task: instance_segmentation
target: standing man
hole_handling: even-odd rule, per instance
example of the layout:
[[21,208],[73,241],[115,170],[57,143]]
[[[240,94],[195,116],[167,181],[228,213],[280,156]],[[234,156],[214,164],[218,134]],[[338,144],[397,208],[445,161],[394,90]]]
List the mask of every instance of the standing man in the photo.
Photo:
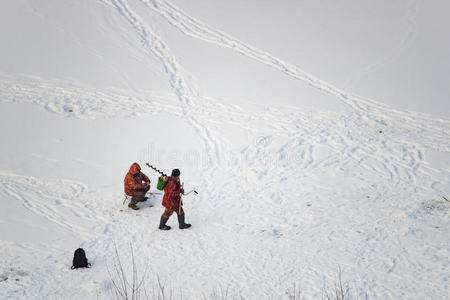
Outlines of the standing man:
[[179,169],[174,169],[168,179],[168,181],[164,189],[164,195],[163,199],[162,204],[165,208],[165,210],[161,217],[159,229],[164,230],[169,230],[172,228],[166,225],[166,223],[172,214],[176,212],[178,216],[179,228],[184,229],[191,227],[191,224],[185,224],[185,215],[182,207],[181,198],[180,194],[184,194],[184,190],[180,185],[180,173]]
[[141,168],[138,163],[134,162],[131,166],[128,173],[126,175],[124,181],[124,186],[125,194],[132,197],[130,202],[127,206],[135,210],[139,209],[136,204],[140,202],[146,201],[145,195],[150,188],[150,180],[145,174],[141,172]]

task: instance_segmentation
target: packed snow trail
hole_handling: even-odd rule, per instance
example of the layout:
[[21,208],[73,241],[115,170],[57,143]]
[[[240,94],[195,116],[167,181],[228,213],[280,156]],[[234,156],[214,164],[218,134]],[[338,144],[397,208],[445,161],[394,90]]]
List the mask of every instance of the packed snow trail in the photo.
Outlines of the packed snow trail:
[[[357,119],[350,122],[363,124],[371,122],[376,125],[381,123],[381,127],[392,126],[389,122],[399,123],[410,120],[414,120],[413,126],[408,122],[408,131],[415,127],[424,132],[423,136],[434,137],[433,142],[426,145],[435,150],[450,151],[450,144],[442,144],[441,140],[450,141],[450,121],[431,118],[424,115],[400,112],[371,100],[349,94],[304,72],[298,68],[254,47],[245,44],[222,32],[216,30],[188,15],[178,8],[166,1],[155,1],[141,0],[146,6],[155,10],[167,19],[169,23],[178,28],[183,33],[196,38],[235,50],[242,54],[283,71],[292,77],[308,82],[315,87],[328,92],[349,104],[353,109],[350,115],[352,119],[357,115]],[[163,63],[168,74],[171,84],[183,105],[183,110],[187,113],[188,108],[192,113],[189,117],[207,144],[214,145],[206,148],[214,151],[216,159],[210,163],[219,162],[218,141],[207,142],[213,138],[207,127],[202,124],[211,120],[199,115],[194,99],[201,102],[201,98],[194,87],[188,85],[188,81],[184,80],[182,74],[182,69],[176,61],[170,54],[169,48],[131,8],[126,1],[115,1],[113,3],[133,25],[142,38],[144,46],[152,48],[152,53],[157,55]],[[368,155],[369,160],[387,170],[391,179],[397,174],[399,167],[386,164],[387,159],[381,159],[377,156],[381,152],[373,153],[373,148],[366,143],[359,143],[353,147],[349,145],[351,152],[345,151],[345,155],[350,156],[357,149]],[[415,154],[408,154],[414,162],[419,160]],[[443,136],[434,136],[437,130],[442,129]],[[418,165],[412,163],[413,174],[417,171]],[[352,144],[351,138],[345,140],[343,144],[348,145]],[[149,36],[153,39],[151,45],[148,45],[147,40]],[[409,149],[412,145],[408,144],[403,147],[404,150]],[[407,177],[412,178],[409,171]],[[343,138],[342,134],[338,138]]]
[[86,197],[87,191],[87,187],[79,183],[67,180],[58,180],[42,179],[28,176],[24,176],[13,174],[0,173],[0,190],[5,192],[9,196],[19,201],[25,208],[38,215],[42,216],[52,222],[77,234],[81,234],[84,239],[90,239],[96,236],[93,232],[84,227],[84,222],[100,222],[105,224],[109,222],[109,218],[104,218],[96,212],[100,203],[93,203],[87,204],[79,200],[83,197]]
[[[160,14],[172,25],[179,29],[182,33],[200,40],[236,51],[243,55],[256,60],[266,65],[270,66],[283,72],[289,76],[308,83],[312,86],[335,96],[357,110],[367,110],[371,109],[400,114],[405,114],[392,109],[385,105],[370,99],[350,94],[302,70],[298,67],[282,60],[262,50],[247,44],[225,33],[215,29],[187,14],[179,8],[167,1],[163,0],[140,0],[140,1]],[[446,120],[437,120],[448,124],[450,121]],[[422,116],[426,120],[430,120],[426,116]]]
[[[187,15],[167,1],[140,1],[148,8],[157,11],[182,32],[201,40],[231,49],[335,96],[349,105],[349,110],[341,113],[294,107],[252,105],[252,109],[220,103],[217,99],[201,95],[156,29],[132,8],[131,1],[101,0],[120,14],[134,30],[134,35],[126,37],[126,41],[139,39],[142,53],[159,58],[175,96],[148,91],[141,97],[127,97],[127,91],[106,91],[91,89],[75,83],[40,77],[2,75],[0,94],[2,101],[36,103],[55,113],[82,118],[113,117],[123,115],[170,113],[187,121],[203,143],[209,163],[197,166],[202,175],[200,196],[185,200],[188,221],[193,223],[192,230],[180,232],[173,216],[169,223],[175,228],[166,234],[156,228],[162,210],[149,208],[150,204],[160,205],[160,197],[152,197],[139,212],[129,211],[122,204],[121,188],[88,192],[84,185],[71,181],[58,181],[4,173],[0,177],[0,188],[11,198],[20,202],[29,210],[78,235],[96,269],[70,273],[67,267],[71,252],[65,245],[32,245],[24,243],[4,243],[7,257],[18,267],[9,273],[26,274],[22,290],[7,287],[20,298],[60,298],[107,297],[111,287],[106,268],[114,252],[115,240],[124,261],[129,262],[131,242],[135,250],[138,266],[150,265],[148,273],[169,280],[173,290],[182,289],[182,294],[197,299],[222,284],[248,299],[270,297],[281,299],[296,280],[302,282],[302,292],[313,299],[323,296],[322,284],[332,283],[339,264],[357,297],[382,298],[409,298],[419,295],[425,298],[445,297],[448,291],[448,206],[442,198],[447,191],[450,174],[447,166],[433,166],[426,161],[426,153],[430,150],[450,151],[450,122],[411,112],[401,112],[367,99],[351,95],[263,51],[247,45]],[[54,265],[22,264],[22,258],[39,262],[38,252],[44,252]],[[234,145],[233,134],[245,132],[246,144],[241,147]]]
[[172,111],[175,113],[181,113],[181,109],[171,101],[173,94],[166,94],[149,91],[143,91],[139,97],[131,96],[124,91],[116,90],[111,91],[90,89],[82,85],[72,81],[51,79],[34,76],[11,76],[0,72],[0,101],[6,102],[29,103],[36,104],[42,106],[49,111],[71,117],[83,119],[109,118],[116,116],[133,116],[143,114],[154,114],[164,111]]
[[151,54],[156,56],[162,63],[167,73],[171,87],[178,98],[185,116],[199,133],[205,144],[210,164],[214,164],[220,162],[220,158],[218,142],[214,136],[210,133],[208,128],[196,117],[195,106],[196,101],[200,95],[193,85],[188,84],[183,74],[183,69],[179,64],[174,56],[170,53],[170,49],[166,44],[150,27],[139,15],[135,13],[126,0],[112,0],[111,2],[135,29],[137,34],[141,37],[143,47]]

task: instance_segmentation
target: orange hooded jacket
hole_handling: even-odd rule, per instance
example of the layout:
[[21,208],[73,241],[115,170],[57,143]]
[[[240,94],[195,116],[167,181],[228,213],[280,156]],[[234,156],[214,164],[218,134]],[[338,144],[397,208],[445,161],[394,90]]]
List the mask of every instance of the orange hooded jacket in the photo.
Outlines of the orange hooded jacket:
[[130,196],[134,196],[136,190],[140,190],[144,189],[149,188],[150,184],[150,180],[149,179],[144,173],[140,172],[141,168],[138,163],[134,162],[131,166],[128,172],[125,177],[124,182],[124,190],[126,195]]

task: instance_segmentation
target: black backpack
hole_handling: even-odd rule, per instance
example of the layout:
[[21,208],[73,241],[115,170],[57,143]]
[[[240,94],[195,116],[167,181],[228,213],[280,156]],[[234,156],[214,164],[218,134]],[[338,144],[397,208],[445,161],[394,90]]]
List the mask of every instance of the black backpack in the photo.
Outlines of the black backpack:
[[73,271],[73,269],[82,268],[88,268],[90,267],[90,263],[88,263],[84,249],[80,248],[78,248],[74,253],[73,264],[71,268]]

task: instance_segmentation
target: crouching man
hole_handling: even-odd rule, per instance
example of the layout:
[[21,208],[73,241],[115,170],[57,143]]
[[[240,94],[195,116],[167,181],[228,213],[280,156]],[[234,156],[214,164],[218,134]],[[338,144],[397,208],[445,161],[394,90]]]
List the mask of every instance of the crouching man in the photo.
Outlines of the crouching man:
[[127,206],[135,210],[139,209],[136,204],[139,202],[146,201],[145,195],[150,188],[150,180],[145,174],[141,172],[141,168],[138,163],[134,162],[131,166],[128,172],[125,177],[124,182],[124,186],[125,194],[132,197],[130,202]]
[[180,172],[178,169],[174,169],[168,179],[168,181],[164,189],[164,194],[162,204],[165,208],[165,210],[161,217],[159,229],[164,230],[169,230],[172,228],[170,226],[166,225],[166,223],[172,214],[176,212],[178,216],[179,228],[184,229],[191,227],[191,224],[185,224],[185,215],[182,207],[181,198],[180,194],[184,194],[184,190],[180,187]]

